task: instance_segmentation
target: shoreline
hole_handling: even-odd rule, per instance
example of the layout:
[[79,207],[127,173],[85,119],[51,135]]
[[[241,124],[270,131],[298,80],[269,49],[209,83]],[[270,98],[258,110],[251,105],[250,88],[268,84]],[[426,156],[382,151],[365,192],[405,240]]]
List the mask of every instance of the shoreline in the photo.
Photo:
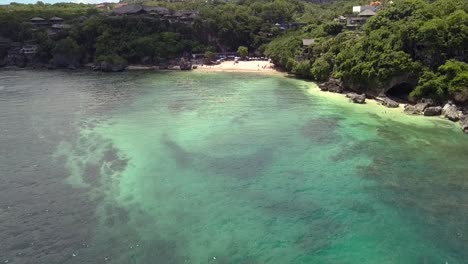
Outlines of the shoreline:
[[238,63],[234,63],[234,61],[226,61],[216,65],[206,65],[194,64],[197,68],[193,69],[193,71],[198,72],[223,72],[254,73],[274,75],[287,75],[287,73],[281,72],[274,68],[274,64],[267,61],[238,61]]
[[[404,111],[406,104],[400,103],[397,108],[390,108],[383,105],[379,100],[375,99],[367,98],[364,104],[355,105],[350,99],[346,97],[346,93],[336,93],[328,91],[322,91],[314,81],[300,79],[293,75],[275,69],[273,64],[268,61],[239,61],[237,64],[232,61],[226,61],[216,65],[201,65],[193,64],[197,68],[186,71],[212,73],[221,72],[261,74],[276,76],[289,77],[306,82],[308,87],[306,92],[314,96],[322,96],[331,99],[345,107],[351,107],[355,109],[360,109],[364,112],[376,114],[383,117],[398,121],[403,117],[406,121],[410,121],[414,124],[417,123],[421,126],[421,121],[442,121],[453,125],[464,132],[462,125],[458,122],[451,121],[441,115],[435,116],[429,116],[409,114]],[[132,72],[144,71],[165,72],[183,71],[182,70],[173,68],[167,69],[160,69],[156,66],[136,65],[129,65],[125,71]],[[7,71],[16,70],[49,70],[47,71],[61,70],[73,72],[74,71],[85,70],[94,71],[88,67],[84,67],[75,69],[48,69],[44,67],[25,67],[23,68],[10,66],[0,68],[0,73],[3,69]],[[117,74],[122,72],[113,72]]]
[[383,105],[379,100],[366,98],[365,103],[363,104],[358,104],[351,101],[351,99],[346,97],[346,93],[337,93],[326,91],[322,91],[316,83],[312,82],[307,82],[308,84],[306,91],[309,95],[321,97],[325,98],[331,102],[346,108],[351,108],[355,111],[365,114],[374,114],[393,121],[402,122],[412,125],[419,126],[432,126],[437,122],[438,124],[465,134],[468,134],[463,131],[463,127],[459,121],[452,121],[446,118],[442,115],[432,116],[427,116],[415,114],[410,114],[405,112],[405,104],[400,103],[398,107],[394,108],[390,108]]

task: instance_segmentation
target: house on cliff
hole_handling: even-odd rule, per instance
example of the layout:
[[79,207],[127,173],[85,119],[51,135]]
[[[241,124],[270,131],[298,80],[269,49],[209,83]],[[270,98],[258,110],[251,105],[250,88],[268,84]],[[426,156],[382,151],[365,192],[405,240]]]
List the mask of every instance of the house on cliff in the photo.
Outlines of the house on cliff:
[[170,22],[190,22],[194,20],[198,16],[198,12],[194,11],[178,11],[174,13],[171,13],[170,10],[164,7],[154,6],[146,6],[138,4],[129,4],[113,9],[112,11],[112,15],[117,16],[132,16],[143,15],[161,18]]
[[301,28],[307,25],[307,23],[297,22],[288,22],[286,23],[276,23],[275,26],[279,29],[283,31],[294,30],[300,29]]
[[113,14],[118,16],[135,15],[141,14],[145,13],[145,12],[142,5],[136,4],[128,4],[130,5],[125,5],[120,7],[114,8],[112,11]]
[[57,24],[62,24],[64,23],[64,19],[63,19],[59,17],[53,17],[49,19],[49,23],[52,25]]
[[302,40],[303,46],[310,46],[315,43],[315,39],[304,39]]
[[33,27],[38,28],[47,27],[49,24],[49,22],[45,19],[41,17],[34,17],[30,19],[30,23],[31,23]]
[[380,8],[380,6],[370,5],[366,5],[368,6],[353,6],[353,13],[357,15],[358,16],[348,17],[347,19],[346,26],[348,29],[355,30],[359,29],[366,23],[368,19],[376,15],[378,11]]

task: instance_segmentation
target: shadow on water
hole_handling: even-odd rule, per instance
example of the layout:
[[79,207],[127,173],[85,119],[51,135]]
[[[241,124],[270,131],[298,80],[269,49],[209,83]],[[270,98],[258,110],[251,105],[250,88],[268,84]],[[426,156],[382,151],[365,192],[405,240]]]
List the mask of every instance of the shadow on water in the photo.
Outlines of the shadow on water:
[[192,165],[193,159],[193,155],[187,151],[175,141],[169,138],[168,134],[164,134],[161,138],[161,142],[169,151],[169,153],[172,158],[176,163],[178,167],[186,169],[187,168]]
[[[109,141],[92,134],[87,134],[86,139],[81,138],[66,151],[59,151],[62,160],[66,160],[65,164],[71,165],[69,171],[77,170],[85,183],[87,184],[85,188],[89,196],[96,197],[99,203],[90,208],[90,212],[95,212],[96,216],[95,220],[101,223],[95,225],[95,235],[83,241],[81,247],[72,249],[71,253],[62,255],[60,263],[102,263],[107,262],[119,264],[134,263],[184,263],[186,259],[183,252],[186,252],[185,239],[181,239],[179,234],[177,239],[169,240],[158,236],[153,217],[134,203],[129,207],[123,207],[115,202],[115,197],[120,193],[113,187],[119,180],[119,173],[126,169],[128,162],[112,145]],[[160,140],[173,151],[176,159],[185,164],[186,159],[180,146],[166,137]],[[147,238],[142,235],[138,227],[152,226],[151,237]],[[187,217],[183,215],[179,215],[180,220]]]
[[[357,142],[346,146],[343,151],[332,158],[339,161],[360,153],[366,153],[371,159],[371,164],[358,167],[359,174],[377,183],[374,187],[365,187],[369,193],[386,204],[404,211],[408,218],[413,218],[417,222],[425,226],[423,236],[430,240],[440,248],[443,248],[463,263],[468,262],[468,187],[466,162],[468,158],[467,146],[460,134],[448,135],[453,131],[448,131],[442,126],[417,129],[409,125],[388,121],[377,129],[379,139]],[[432,263],[426,259],[421,263]]]
[[325,145],[329,144],[336,143],[338,136],[339,138],[338,131],[340,127],[340,121],[343,118],[332,116],[325,117],[320,117],[311,119],[305,123],[301,129],[301,134],[307,139],[318,145]]

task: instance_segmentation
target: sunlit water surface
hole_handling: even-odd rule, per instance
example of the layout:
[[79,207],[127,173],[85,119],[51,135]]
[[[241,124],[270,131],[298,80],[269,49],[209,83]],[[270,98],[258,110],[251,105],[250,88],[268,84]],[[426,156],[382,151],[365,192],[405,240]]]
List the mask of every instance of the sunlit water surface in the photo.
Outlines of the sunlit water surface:
[[0,77],[0,263],[280,263],[425,263],[468,263],[468,139],[456,125],[444,120],[400,115],[387,119],[385,109],[360,106],[307,91],[314,84],[278,76],[225,73],[136,73],[104,74],[85,72],[59,72],[3,71]]

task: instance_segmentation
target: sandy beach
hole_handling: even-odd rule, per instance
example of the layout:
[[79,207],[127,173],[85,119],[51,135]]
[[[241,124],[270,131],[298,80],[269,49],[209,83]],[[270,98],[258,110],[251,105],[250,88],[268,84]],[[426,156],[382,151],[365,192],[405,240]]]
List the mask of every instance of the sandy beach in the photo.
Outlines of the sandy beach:
[[220,72],[254,72],[272,74],[285,74],[278,71],[273,68],[274,65],[268,61],[239,61],[238,63],[234,63],[234,61],[226,61],[216,65],[196,65],[197,67],[196,71]]

